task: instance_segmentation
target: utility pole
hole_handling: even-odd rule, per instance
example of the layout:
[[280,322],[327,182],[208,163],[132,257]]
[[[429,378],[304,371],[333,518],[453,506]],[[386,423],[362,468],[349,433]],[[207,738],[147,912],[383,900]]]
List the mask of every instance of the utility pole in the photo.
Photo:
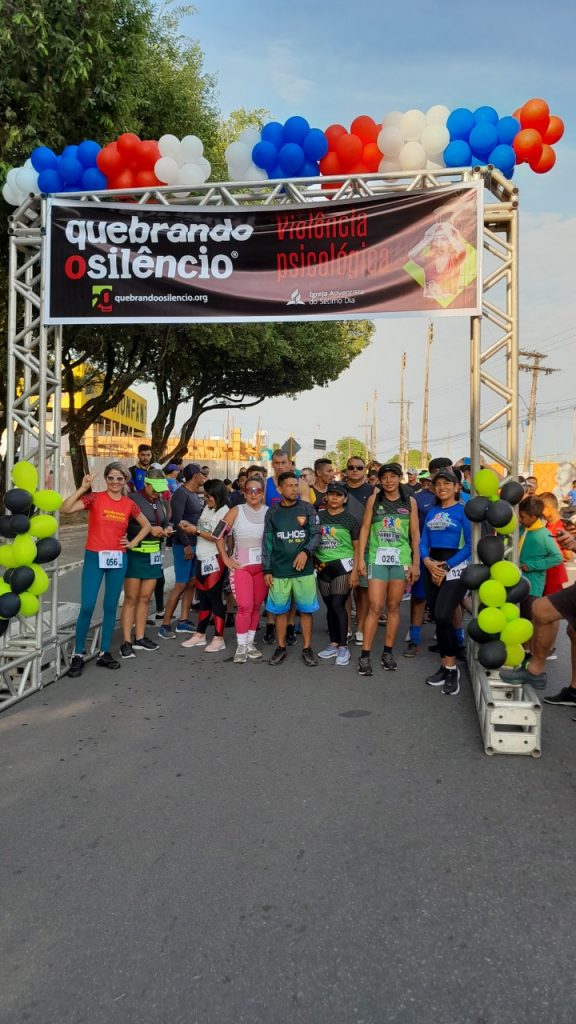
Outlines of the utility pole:
[[423,415],[421,449],[421,463],[423,467],[427,466],[428,458],[427,446],[428,442],[429,395],[430,350],[434,339],[434,327],[431,320],[428,327],[425,362],[425,373],[424,394]]
[[413,400],[406,400],[404,404],[405,404],[406,408],[406,419],[405,442],[405,451],[406,465],[402,467],[406,470],[407,469],[408,457],[410,449],[410,408],[413,403]]
[[367,462],[371,462],[371,454],[369,446],[369,430],[370,426],[369,421],[369,405],[367,401],[365,404],[365,448],[366,452]]
[[378,396],[376,389],[373,394],[373,409],[371,433],[371,444],[372,458],[376,458],[377,442],[376,413],[376,407]]
[[531,390],[525,444],[523,467],[524,474],[530,473],[534,428],[536,416],[536,409],[538,374],[543,373],[547,375],[560,371],[556,368],[545,367],[540,365],[541,360],[548,358],[545,354],[532,351],[520,351],[519,356],[532,361],[531,363],[519,363],[519,369],[532,374]]
[[399,454],[400,464],[405,472],[406,466],[406,447],[405,420],[404,381],[404,374],[406,367],[406,353],[403,353],[401,359],[400,396],[400,400],[389,400],[389,404],[398,404],[400,407],[400,421],[399,444]]

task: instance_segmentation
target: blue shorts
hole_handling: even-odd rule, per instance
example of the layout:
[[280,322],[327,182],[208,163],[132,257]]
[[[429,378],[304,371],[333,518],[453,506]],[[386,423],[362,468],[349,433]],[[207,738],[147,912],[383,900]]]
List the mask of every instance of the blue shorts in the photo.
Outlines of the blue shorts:
[[195,556],[190,560],[185,559],[184,554],[184,546],[180,544],[173,544],[172,550],[175,576],[175,582],[178,584],[186,584],[195,578],[196,557]]
[[420,577],[411,587],[411,596],[417,600],[425,600],[426,596],[424,584],[425,567],[421,559],[420,564]]

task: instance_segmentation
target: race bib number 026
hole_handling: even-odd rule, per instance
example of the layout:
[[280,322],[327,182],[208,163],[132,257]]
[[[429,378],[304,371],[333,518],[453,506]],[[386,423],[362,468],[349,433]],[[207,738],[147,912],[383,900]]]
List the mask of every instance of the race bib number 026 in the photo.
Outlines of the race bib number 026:
[[117,569],[123,567],[123,551],[100,551],[98,554],[99,564],[99,568],[106,569]]
[[399,549],[389,548],[378,548],[376,553],[375,564],[383,566],[396,566],[400,565],[400,553]]

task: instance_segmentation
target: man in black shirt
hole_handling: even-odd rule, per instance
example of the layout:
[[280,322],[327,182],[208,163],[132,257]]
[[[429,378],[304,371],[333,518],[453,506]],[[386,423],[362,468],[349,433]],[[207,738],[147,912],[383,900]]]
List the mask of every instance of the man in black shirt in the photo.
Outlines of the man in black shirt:
[[[184,483],[171,495],[171,521],[176,530],[173,536],[172,548],[175,574],[175,584],[168,597],[163,622],[158,634],[161,639],[168,639],[174,637],[176,633],[193,633],[195,628],[188,620],[193,593],[195,574],[195,545],[190,535],[177,527],[180,521],[184,520],[195,525],[199,520],[203,507],[197,493],[203,484],[204,480],[200,467],[193,463],[187,465],[183,472]],[[180,599],[182,599],[180,620],[173,631],[171,625],[172,616]]]
[[[350,456],[347,462],[345,473],[345,480],[348,491],[347,511],[355,518],[361,527],[366,501],[374,492],[374,487],[367,482],[365,461],[359,456]],[[366,577],[362,577],[358,585],[353,591],[356,610],[356,629],[354,641],[356,645],[362,646],[363,641],[363,627],[364,619],[368,609],[368,600],[367,581]],[[351,611],[351,599],[350,601],[349,615]]]

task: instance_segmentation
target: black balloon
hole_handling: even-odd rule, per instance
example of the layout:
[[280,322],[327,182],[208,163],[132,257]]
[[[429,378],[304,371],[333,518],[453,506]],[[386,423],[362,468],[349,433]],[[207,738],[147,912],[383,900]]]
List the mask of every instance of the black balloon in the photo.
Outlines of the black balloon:
[[486,517],[486,521],[495,528],[505,527],[510,522],[514,514],[513,508],[509,502],[500,500],[490,504]]
[[486,632],[481,629],[478,624],[477,619],[473,619],[468,623],[467,632],[471,639],[480,644],[484,644],[493,641],[494,635]]
[[18,595],[11,593],[5,593],[0,596],[0,617],[8,619],[18,614],[21,606],[20,598]]
[[519,603],[529,596],[530,592],[530,582],[523,576],[518,583],[506,590],[507,596],[507,602],[512,603]]
[[35,574],[33,570],[26,566],[21,566],[13,570],[10,579],[10,584],[13,594],[19,594],[28,589],[34,582],[35,578]]
[[12,516],[6,515],[0,515],[0,536],[7,538],[12,538],[11,529],[11,522]]
[[464,512],[467,518],[473,522],[482,522],[485,520],[486,514],[491,503],[488,498],[481,496],[476,496],[468,501],[464,507]]
[[5,619],[0,619],[0,637],[6,632],[9,626],[9,621]]
[[478,659],[483,666],[488,669],[495,669],[499,668],[504,664],[507,655],[506,646],[502,641],[492,639],[491,641],[480,645],[478,651]]
[[485,536],[479,541],[477,547],[477,555],[485,565],[490,566],[504,558],[505,546],[503,541],[500,537],[492,536]]
[[60,542],[54,537],[49,537],[40,539],[36,542],[37,552],[35,563],[42,564],[50,562],[57,558],[62,551]]
[[475,590],[479,588],[482,583],[490,579],[490,570],[488,566],[479,564],[471,564],[464,569],[461,575],[461,580],[469,590]]
[[500,493],[501,499],[508,502],[512,505],[518,504],[525,494],[522,484],[516,481],[510,481],[501,488]]
[[30,520],[28,516],[22,513],[11,515],[10,520],[10,535],[14,537],[20,534],[27,533],[30,527]]
[[4,498],[4,503],[6,508],[13,513],[22,513],[31,508],[32,502],[32,497],[29,492],[20,488],[13,488],[6,492]]

